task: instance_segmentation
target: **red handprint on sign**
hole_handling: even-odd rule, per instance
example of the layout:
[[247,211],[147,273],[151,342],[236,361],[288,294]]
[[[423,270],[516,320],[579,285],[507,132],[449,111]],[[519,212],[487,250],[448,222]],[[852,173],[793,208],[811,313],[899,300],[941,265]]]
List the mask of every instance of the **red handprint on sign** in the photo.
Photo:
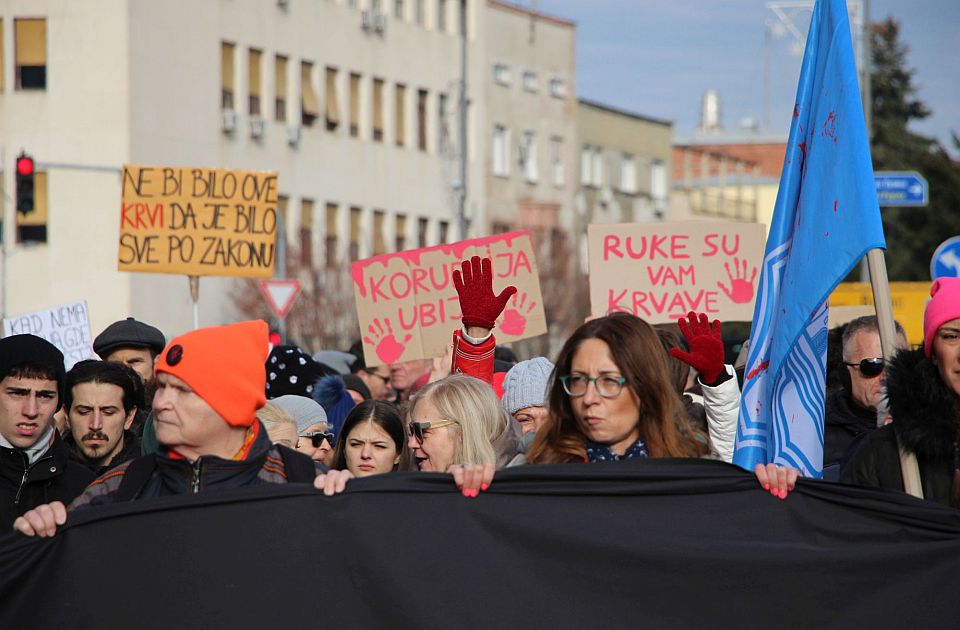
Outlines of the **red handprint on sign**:
[[411,335],[407,334],[401,343],[395,337],[391,322],[389,318],[384,318],[385,329],[379,318],[375,318],[368,328],[370,336],[364,336],[364,342],[375,347],[375,351],[379,359],[385,363],[392,363],[399,359],[405,350],[405,344],[410,341]]
[[504,314],[503,321],[500,327],[503,332],[509,335],[516,336],[523,334],[527,321],[527,316],[533,311],[537,304],[535,300],[530,300],[529,305],[527,302],[527,295],[524,293],[513,294],[511,301],[511,306],[505,310]]
[[[745,278],[747,274],[748,262],[735,257],[734,260],[734,272],[732,273],[728,262],[723,263],[725,268],[731,285],[729,290],[722,282],[717,282],[718,287],[723,291],[732,302],[739,304],[747,303],[754,297],[754,288],[753,284],[756,278],[758,271],[756,265],[748,282]],[[742,270],[740,263],[742,261]]]

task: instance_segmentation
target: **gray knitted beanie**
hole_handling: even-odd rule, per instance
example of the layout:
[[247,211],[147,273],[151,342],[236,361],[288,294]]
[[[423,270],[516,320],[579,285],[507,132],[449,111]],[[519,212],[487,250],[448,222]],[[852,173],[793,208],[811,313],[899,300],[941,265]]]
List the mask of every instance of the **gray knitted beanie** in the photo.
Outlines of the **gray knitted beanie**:
[[504,394],[500,403],[509,415],[513,415],[516,411],[529,407],[541,407],[546,405],[547,389],[550,377],[554,369],[554,364],[544,357],[538,357],[515,364],[506,374],[503,383]]

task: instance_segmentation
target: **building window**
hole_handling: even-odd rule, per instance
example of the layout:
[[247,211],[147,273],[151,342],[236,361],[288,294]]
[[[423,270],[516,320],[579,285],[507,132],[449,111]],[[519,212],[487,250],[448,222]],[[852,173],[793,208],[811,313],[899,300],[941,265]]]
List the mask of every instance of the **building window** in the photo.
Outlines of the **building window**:
[[396,84],[395,89],[395,119],[394,123],[395,129],[395,140],[397,146],[403,147],[406,143],[405,134],[406,111],[405,107],[406,103],[406,86],[402,84]]
[[301,61],[301,121],[304,126],[311,127],[320,113],[319,101],[313,87],[312,78],[312,70],[313,66],[312,62]]
[[438,143],[441,151],[449,146],[450,139],[449,134],[449,130],[447,120],[448,98],[446,94],[440,93],[438,96]]
[[358,207],[350,207],[350,233],[349,256],[350,262],[354,262],[358,260],[360,255],[361,225],[362,221],[362,209]]
[[520,157],[524,176],[527,182],[534,183],[538,181],[538,171],[537,146],[534,133],[530,131],[524,131],[521,137],[520,148]]
[[416,24],[420,26],[424,26],[425,18],[424,0],[415,0],[415,20]]
[[359,133],[360,109],[360,85],[361,77],[359,74],[351,73],[349,79],[349,84],[350,130],[350,137],[358,137]]
[[325,208],[325,262],[327,268],[334,268],[337,264],[338,236],[338,208],[337,204],[328,202]]
[[387,253],[387,246],[384,234],[385,224],[385,212],[381,210],[374,210],[373,215],[373,229],[374,233],[373,244],[373,256]]
[[404,0],[395,0],[394,5],[394,17],[398,20],[404,20]]
[[551,164],[551,176],[553,185],[557,187],[562,187],[565,182],[565,176],[563,158],[563,140],[559,137],[553,137],[551,140],[551,151],[552,155]]
[[620,166],[620,190],[625,193],[633,194],[637,193],[636,166],[633,154],[624,153],[621,157]]
[[427,104],[428,94],[427,90],[419,89],[417,95],[418,138],[418,149],[425,152],[427,149]]
[[437,30],[440,32],[447,32],[447,19],[448,15],[447,8],[447,0],[437,0]]
[[530,92],[538,92],[538,79],[537,72],[533,70],[524,70],[522,77],[522,85],[524,90]]
[[36,171],[34,175],[34,210],[26,215],[15,211],[17,231],[17,242],[47,243],[48,206],[47,195],[47,172]]
[[250,48],[248,52],[248,112],[250,116],[261,116],[261,65],[262,51]]
[[592,164],[592,184],[597,187],[602,187],[604,183],[604,175],[603,152],[602,148],[598,147],[593,147]]
[[332,67],[325,68],[325,94],[326,116],[326,129],[330,131],[336,130],[340,122],[339,110],[337,94],[337,69]]
[[394,232],[395,236],[395,247],[394,251],[398,252],[406,250],[407,246],[406,238],[407,228],[407,219],[406,215],[400,214],[395,215],[395,228]]
[[301,205],[299,239],[300,265],[305,269],[311,269],[313,265],[313,237],[314,215],[314,201],[309,199],[301,199]]
[[36,89],[42,90],[46,88],[46,19],[15,19],[15,53],[16,87],[21,90]]
[[566,95],[566,87],[564,79],[557,77],[552,77],[549,82],[549,90],[552,97],[559,98],[564,98]]
[[493,234],[499,234],[511,232],[512,228],[511,224],[505,222],[499,221],[494,221],[491,225],[491,229]]
[[510,136],[509,129],[502,125],[495,125],[493,134],[492,149],[492,170],[494,175],[501,176],[508,176],[510,172]]
[[417,247],[422,248],[427,247],[427,239],[429,227],[429,220],[425,218],[418,218],[417,241]]
[[373,109],[372,114],[373,140],[378,142],[383,140],[384,126],[383,101],[384,81],[378,78],[374,78],[373,83]]
[[493,76],[494,82],[498,84],[498,85],[507,86],[511,85],[511,75],[509,66],[505,63],[495,63],[493,67]]
[[221,42],[221,107],[226,110],[230,110],[234,109],[234,64],[235,46],[227,42]]
[[587,186],[592,184],[592,178],[591,174],[592,168],[592,149],[591,145],[584,145],[581,152],[581,184]]
[[287,66],[288,60],[286,56],[276,55],[275,60],[275,120],[283,123],[286,119],[287,81]]
[[438,223],[438,244],[445,244],[448,242],[449,222],[441,220]]
[[651,166],[651,181],[650,185],[651,195],[656,210],[661,213],[666,210],[668,193],[667,171],[665,163],[659,160],[653,160]]

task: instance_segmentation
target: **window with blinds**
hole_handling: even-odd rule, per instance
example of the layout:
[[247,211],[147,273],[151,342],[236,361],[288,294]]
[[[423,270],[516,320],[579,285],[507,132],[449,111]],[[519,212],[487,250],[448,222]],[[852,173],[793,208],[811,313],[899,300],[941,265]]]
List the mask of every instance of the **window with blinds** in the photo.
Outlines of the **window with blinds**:
[[261,116],[261,67],[262,51],[251,48],[248,52],[248,113],[252,116]]
[[427,108],[428,90],[420,89],[417,94],[418,148],[421,151],[427,151]]
[[15,52],[16,88],[22,90],[38,89],[42,90],[46,88],[46,19],[15,19],[14,27],[15,41]]
[[281,55],[276,55],[274,67],[275,79],[275,92],[274,115],[276,121],[283,122],[286,120],[286,108],[288,88],[287,87],[287,79],[288,57]]
[[328,131],[332,131],[336,130],[340,123],[339,102],[337,92],[337,80],[338,72],[337,68],[331,67],[327,67],[325,71],[325,94],[326,116],[326,127]]
[[383,96],[384,80],[376,78],[373,81],[373,97],[372,120],[373,133],[372,136],[375,141],[383,141],[384,122],[383,111]]
[[350,132],[351,137],[359,137],[360,108],[360,87],[361,77],[359,74],[351,73],[349,79],[349,84]]
[[361,232],[362,214],[362,209],[358,207],[350,207],[350,231],[349,256],[351,263],[359,260]]
[[407,230],[407,219],[406,215],[400,214],[395,215],[395,228],[394,232],[395,236],[395,251],[398,252],[406,250],[407,246],[406,236]]
[[406,85],[397,83],[395,87],[395,119],[394,123],[395,129],[395,138],[397,146],[403,147],[406,143],[405,132],[405,123],[406,111],[405,107],[406,97]]
[[379,255],[387,253],[387,243],[384,235],[385,225],[385,212],[381,210],[374,210],[373,215],[373,226],[374,230],[373,249],[373,255]]
[[300,265],[306,269],[311,269],[313,265],[313,237],[314,215],[314,200],[303,198],[301,204],[299,239]]
[[221,108],[227,110],[232,110],[234,107],[234,90],[235,82],[234,78],[235,70],[234,65],[235,48],[234,44],[227,42],[221,42]]
[[325,262],[327,268],[334,268],[337,263],[337,255],[339,243],[338,234],[338,204],[327,201],[325,209]]
[[301,121],[304,126],[312,126],[314,122],[320,113],[319,101],[313,87],[312,78],[312,74],[313,66],[312,62],[302,61],[301,66],[300,78],[301,86]]

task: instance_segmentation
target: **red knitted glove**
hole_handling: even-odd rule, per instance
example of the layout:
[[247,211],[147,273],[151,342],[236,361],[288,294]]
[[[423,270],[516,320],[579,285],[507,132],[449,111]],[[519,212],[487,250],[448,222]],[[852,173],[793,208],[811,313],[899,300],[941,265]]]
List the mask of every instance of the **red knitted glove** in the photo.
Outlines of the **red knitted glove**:
[[492,261],[490,257],[481,259],[475,255],[471,260],[461,262],[462,272],[456,269],[453,274],[453,281],[459,296],[463,324],[467,327],[473,326],[492,329],[498,316],[502,313],[508,300],[518,290],[513,286],[508,286],[498,295],[493,294],[493,282]]
[[714,383],[724,370],[724,347],[721,335],[721,324],[719,320],[715,320],[711,326],[706,314],[697,314],[691,310],[688,314],[689,323],[682,318],[678,320],[680,330],[687,342],[691,352],[684,352],[676,348],[669,349],[670,355],[692,366],[700,373],[702,382],[706,384]]

